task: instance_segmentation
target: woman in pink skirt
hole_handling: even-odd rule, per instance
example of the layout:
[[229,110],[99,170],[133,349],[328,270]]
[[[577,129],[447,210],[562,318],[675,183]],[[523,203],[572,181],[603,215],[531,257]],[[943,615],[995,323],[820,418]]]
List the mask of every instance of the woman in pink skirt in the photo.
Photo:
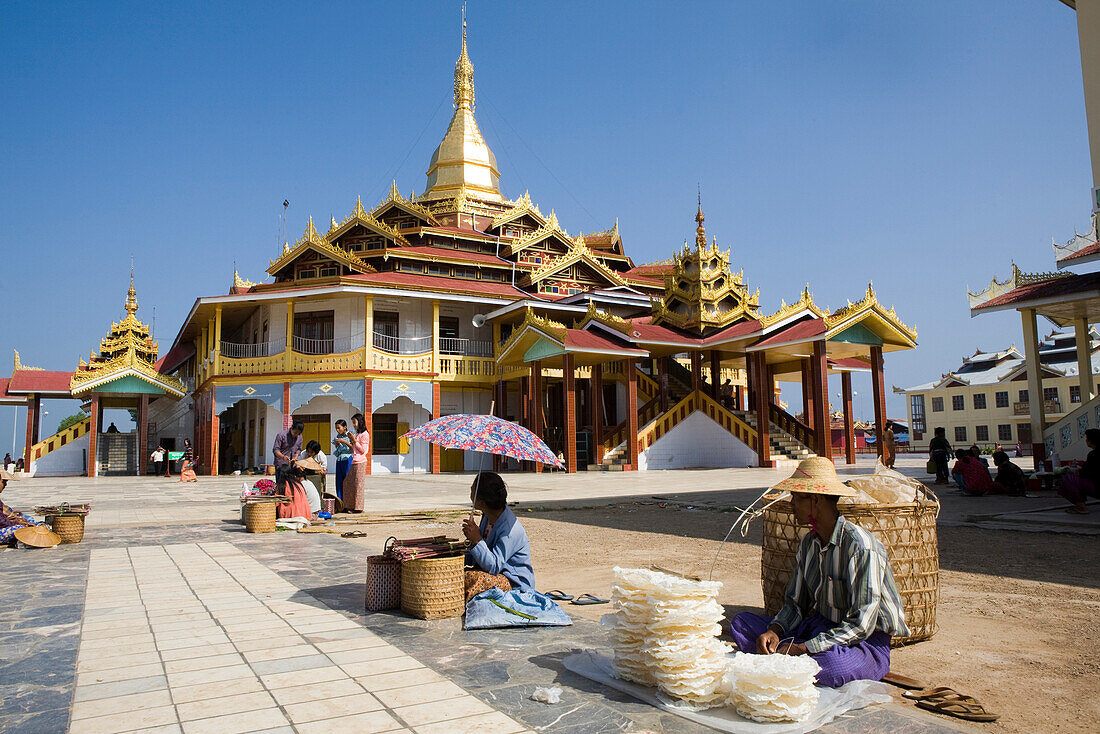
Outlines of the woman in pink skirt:
[[369,434],[363,414],[357,413],[351,418],[355,437],[352,447],[353,452],[350,466],[343,487],[343,500],[346,510],[350,512],[362,512],[364,508],[365,490],[367,471],[367,465],[370,442]]

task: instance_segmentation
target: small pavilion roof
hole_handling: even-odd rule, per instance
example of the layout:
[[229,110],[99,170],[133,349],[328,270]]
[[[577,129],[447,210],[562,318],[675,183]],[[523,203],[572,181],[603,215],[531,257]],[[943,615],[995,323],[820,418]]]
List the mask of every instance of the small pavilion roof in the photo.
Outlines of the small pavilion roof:
[[51,371],[25,368],[14,371],[6,389],[9,394],[27,394],[31,393],[48,396],[71,397],[70,381],[74,373],[63,371]]
[[[1013,278],[1005,283],[993,283],[1003,288],[999,293],[992,287],[981,294],[973,294],[971,298],[971,316],[998,311],[1032,308],[1060,327],[1069,327],[1076,316],[1086,316],[1092,321],[1100,320],[1100,273],[1078,274],[1074,273],[1048,274],[1029,276],[1022,273],[1014,266]],[[983,300],[975,301],[986,294],[993,296]]]

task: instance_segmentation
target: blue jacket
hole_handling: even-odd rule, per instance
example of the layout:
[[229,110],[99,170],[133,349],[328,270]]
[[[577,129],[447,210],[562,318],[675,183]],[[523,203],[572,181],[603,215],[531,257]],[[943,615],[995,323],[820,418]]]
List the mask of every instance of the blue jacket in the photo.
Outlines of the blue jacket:
[[530,544],[526,534],[511,509],[506,507],[486,538],[487,516],[483,513],[479,529],[484,539],[468,551],[467,556],[479,569],[494,575],[503,574],[517,589],[534,589],[534,580],[530,554]]

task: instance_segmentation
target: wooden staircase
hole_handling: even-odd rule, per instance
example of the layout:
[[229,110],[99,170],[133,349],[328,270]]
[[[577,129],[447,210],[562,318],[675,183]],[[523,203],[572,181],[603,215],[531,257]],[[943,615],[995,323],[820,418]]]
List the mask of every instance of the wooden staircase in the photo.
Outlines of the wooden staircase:
[[32,463],[88,433],[91,427],[91,415],[82,420],[31,446],[29,454]]
[[[807,445],[793,436],[781,423],[785,424],[789,428],[790,424],[785,421],[777,422],[774,418],[774,410],[773,416],[769,423],[769,442],[772,458],[777,468],[786,467],[795,467],[802,459],[817,456]],[[758,428],[757,414],[747,411],[736,411],[739,417],[754,428]],[[806,435],[803,431],[795,431],[805,439]],[[771,406],[782,413],[778,406]],[[799,423],[806,431],[810,429]]]

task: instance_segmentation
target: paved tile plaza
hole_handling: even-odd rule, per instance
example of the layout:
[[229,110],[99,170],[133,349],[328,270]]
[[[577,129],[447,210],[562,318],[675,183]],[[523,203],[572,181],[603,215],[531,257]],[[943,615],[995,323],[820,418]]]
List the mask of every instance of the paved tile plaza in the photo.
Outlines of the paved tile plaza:
[[[606,635],[595,622],[578,618],[573,628],[463,632],[457,620],[425,622],[394,613],[364,614],[363,605],[366,547],[333,535],[282,533],[252,536],[231,520],[240,516],[234,495],[241,480],[203,480],[184,489],[157,479],[40,479],[10,484],[4,499],[18,507],[58,498],[91,500],[94,515],[115,511],[120,525],[92,525],[83,543],[44,551],[2,550],[0,577],[7,599],[0,613],[0,732],[179,732],[324,731],[505,732],[705,731],[700,727],[567,672],[560,660],[575,650],[607,647]],[[683,490],[739,501],[751,498],[783,471],[742,470],[508,478],[518,499],[527,504],[589,501]],[[467,477],[415,477],[374,480],[379,511],[463,506]],[[952,722],[921,716],[898,705],[863,710],[832,723],[825,732],[943,732],[959,730]],[[564,690],[561,704],[549,706],[529,700],[536,685],[560,685]],[[184,515],[205,504],[190,523]]]

